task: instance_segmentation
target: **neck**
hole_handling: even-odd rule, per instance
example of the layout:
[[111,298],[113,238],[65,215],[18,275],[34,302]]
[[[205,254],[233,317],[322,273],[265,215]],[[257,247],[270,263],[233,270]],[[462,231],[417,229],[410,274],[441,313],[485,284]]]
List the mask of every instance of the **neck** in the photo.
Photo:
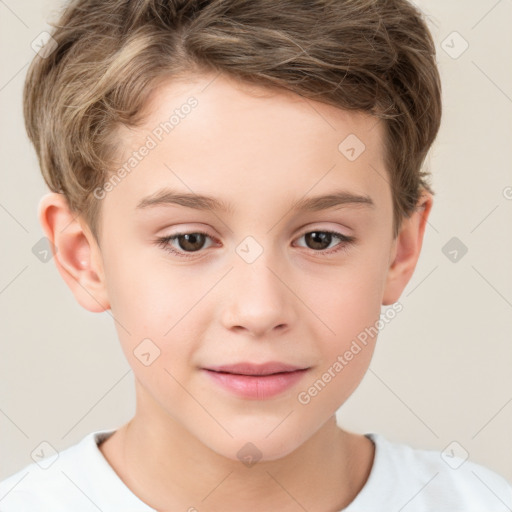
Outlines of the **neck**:
[[350,504],[366,482],[373,462],[373,444],[369,439],[339,429],[334,415],[310,438],[287,456],[271,461],[262,460],[253,465],[247,466],[217,453],[201,442],[166,414],[148,416],[149,412],[138,407],[135,417],[99,447],[111,465],[132,492],[151,507],[160,510],[222,510],[226,512],[242,510],[249,512],[267,510],[295,511],[301,508],[310,511],[341,510]]

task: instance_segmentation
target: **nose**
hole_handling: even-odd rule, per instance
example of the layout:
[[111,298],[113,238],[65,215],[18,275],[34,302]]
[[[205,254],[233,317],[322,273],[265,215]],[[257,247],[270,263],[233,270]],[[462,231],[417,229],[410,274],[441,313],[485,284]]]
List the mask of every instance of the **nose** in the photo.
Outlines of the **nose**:
[[254,337],[264,337],[274,333],[287,331],[296,319],[296,313],[293,294],[288,287],[293,289],[293,285],[288,283],[283,271],[276,270],[275,258],[272,262],[270,256],[265,250],[256,261],[249,263],[241,259],[235,261],[235,265],[224,283],[226,299],[221,301],[223,308],[221,315],[224,328],[234,331],[244,331]]

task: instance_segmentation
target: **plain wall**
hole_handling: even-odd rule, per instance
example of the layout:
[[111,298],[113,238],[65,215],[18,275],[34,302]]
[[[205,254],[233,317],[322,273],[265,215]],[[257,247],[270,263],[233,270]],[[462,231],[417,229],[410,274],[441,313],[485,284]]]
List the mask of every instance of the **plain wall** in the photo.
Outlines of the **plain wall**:
[[[455,440],[469,455],[470,460],[483,464],[512,480],[512,235],[512,66],[512,2],[491,0],[424,0],[416,3],[429,15],[429,24],[436,42],[443,85],[444,115],[441,130],[425,164],[433,175],[435,200],[421,256],[414,275],[402,296],[403,311],[382,330],[369,371],[358,389],[338,412],[339,425],[359,433],[375,432],[416,447],[443,450]],[[44,235],[36,217],[39,198],[47,192],[37,164],[35,153],[26,136],[22,112],[22,88],[28,64],[35,55],[30,43],[48,26],[47,21],[61,1],[0,1],[0,66],[1,150],[0,224],[2,231],[2,263],[0,267],[0,480],[32,462],[31,454],[43,440],[61,450],[75,443],[91,431],[120,426],[131,418],[135,410],[133,376],[119,345],[110,313],[93,314],[80,307],[58,273],[53,260],[43,264],[31,250]],[[454,236],[467,247],[467,253],[454,262],[447,244]],[[459,55],[464,40],[470,45]]]

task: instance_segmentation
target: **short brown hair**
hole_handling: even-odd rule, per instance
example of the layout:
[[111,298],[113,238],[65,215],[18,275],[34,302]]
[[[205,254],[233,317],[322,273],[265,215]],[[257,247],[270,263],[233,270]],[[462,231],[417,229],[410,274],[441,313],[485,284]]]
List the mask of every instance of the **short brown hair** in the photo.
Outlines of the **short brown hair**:
[[27,132],[35,147],[44,179],[51,190],[65,195],[72,210],[84,218],[98,242],[100,202],[92,192],[104,183],[112,171],[115,128],[121,125],[137,126],[148,96],[163,81],[190,71],[220,72],[248,83],[284,89],[305,97],[344,109],[365,111],[385,121],[385,161],[393,197],[393,230],[396,237],[402,219],[415,209],[423,188],[433,193],[422,166],[427,153],[437,134],[441,118],[441,85],[435,58],[435,46],[421,11],[406,0],[71,0],[64,8],[51,34],[58,46],[50,55],[35,57],[28,71],[24,89],[24,113]]

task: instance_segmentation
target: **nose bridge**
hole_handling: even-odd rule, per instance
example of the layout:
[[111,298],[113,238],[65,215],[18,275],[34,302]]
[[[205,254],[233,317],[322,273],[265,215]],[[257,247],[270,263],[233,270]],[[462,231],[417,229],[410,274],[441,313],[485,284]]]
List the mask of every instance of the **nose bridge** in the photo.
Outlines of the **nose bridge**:
[[268,247],[264,247],[252,237],[247,237],[237,246],[234,261],[234,267],[230,274],[227,285],[229,287],[223,313],[223,322],[226,328],[244,328],[256,335],[265,333],[279,326],[289,326],[293,320],[293,296],[282,281],[286,281],[285,275],[278,278],[276,268],[283,268],[278,262],[277,255]]

